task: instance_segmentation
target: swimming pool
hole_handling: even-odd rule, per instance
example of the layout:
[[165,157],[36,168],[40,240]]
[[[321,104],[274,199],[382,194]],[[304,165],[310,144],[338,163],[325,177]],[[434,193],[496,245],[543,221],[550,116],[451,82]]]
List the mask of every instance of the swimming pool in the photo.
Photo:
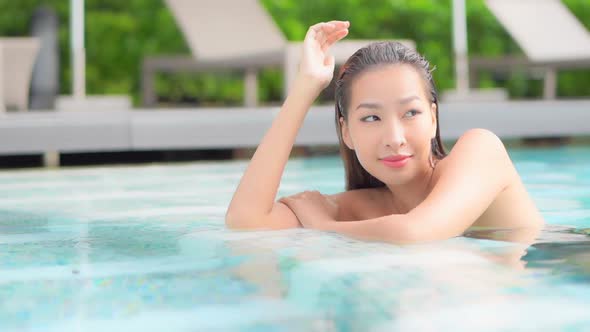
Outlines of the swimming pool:
[[[467,330],[490,331],[518,329],[590,330],[590,237],[580,233],[590,226],[590,148],[569,147],[548,149],[512,149],[509,153],[550,226],[521,259],[524,247],[515,243],[490,239],[502,236],[502,232],[481,233],[425,245],[401,246],[357,241],[333,234],[301,229],[267,232],[238,232],[225,230],[222,216],[247,162],[227,162],[0,172],[0,330],[99,331],[185,331],[208,330],[279,331],[406,331],[423,330],[446,331]],[[312,188],[331,194],[343,189],[343,172],[337,156],[290,160],[281,187],[281,196]]]

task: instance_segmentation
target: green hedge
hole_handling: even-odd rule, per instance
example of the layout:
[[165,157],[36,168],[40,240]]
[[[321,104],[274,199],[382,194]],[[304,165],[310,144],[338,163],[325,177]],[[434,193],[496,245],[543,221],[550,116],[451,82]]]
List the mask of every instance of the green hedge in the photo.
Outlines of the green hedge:
[[[340,0],[328,1],[306,0],[261,0],[289,40],[302,40],[308,26],[319,21],[334,19],[351,20],[350,38],[405,38],[414,40],[418,48],[437,68],[434,74],[440,91],[454,87],[451,26],[451,0]],[[191,54],[171,14],[162,0],[86,0],[87,93],[92,94],[131,94],[137,106],[140,102],[141,63],[144,57],[150,55]],[[235,104],[241,104],[243,90],[241,76],[236,73],[204,74],[198,75],[188,74],[159,75],[156,82],[157,93],[164,103]],[[59,34],[61,69],[60,75],[61,93],[71,93],[71,82],[69,32],[69,0],[2,0],[0,4],[0,36],[20,36],[29,34],[31,14],[41,4],[54,8],[59,15],[60,23]],[[519,49],[487,9],[482,0],[468,0],[469,55],[498,55],[521,53]],[[507,77],[481,76],[479,87],[507,86],[513,97],[539,97],[542,93],[542,81],[530,79],[521,73],[514,73]],[[558,95],[564,97],[590,96],[590,69],[559,73]],[[281,101],[282,75],[280,69],[268,69],[261,72],[259,94],[263,102],[276,103]],[[564,2],[585,26],[590,30],[590,0],[565,0]]]

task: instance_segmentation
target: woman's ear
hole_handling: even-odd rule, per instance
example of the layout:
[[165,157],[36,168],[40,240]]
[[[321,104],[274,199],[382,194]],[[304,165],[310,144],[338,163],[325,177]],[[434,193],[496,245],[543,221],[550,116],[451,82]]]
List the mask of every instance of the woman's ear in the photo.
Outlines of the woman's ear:
[[340,117],[339,119],[340,123],[342,138],[344,142],[349,149],[354,150],[354,147],[351,140],[348,126],[346,122],[345,120],[344,122],[344,117]]
[[436,133],[438,125],[437,120],[437,113],[438,111],[436,103],[431,103],[430,114],[431,112],[432,129],[431,138],[432,138],[436,137]]

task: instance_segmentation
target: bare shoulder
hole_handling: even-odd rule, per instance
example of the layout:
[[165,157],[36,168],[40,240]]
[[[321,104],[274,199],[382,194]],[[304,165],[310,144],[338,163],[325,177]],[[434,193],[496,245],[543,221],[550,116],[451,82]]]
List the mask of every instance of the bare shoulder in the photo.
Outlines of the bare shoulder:
[[459,137],[450,154],[461,155],[458,157],[467,158],[498,157],[507,156],[507,152],[505,147],[500,138],[495,134],[487,129],[475,128],[467,131]]
[[349,190],[336,194],[325,196],[337,204],[339,212],[339,216],[338,220],[342,221],[370,219],[371,218],[393,213],[387,209],[392,207],[387,203],[388,191],[384,188],[368,188],[364,189]]
[[460,136],[446,158],[439,161],[435,174],[436,179],[443,173],[452,169],[456,170],[466,168],[471,168],[475,167],[482,170],[489,169],[493,170],[495,174],[502,172],[506,173],[507,177],[507,181],[514,181],[513,177],[516,173],[507,151],[501,139],[495,134],[487,129],[475,128],[467,131]]
[[368,189],[363,189],[349,190],[338,193],[337,194],[325,195],[328,198],[339,204],[344,204],[351,203],[360,199],[364,199],[370,196],[374,195],[374,193],[380,189],[373,188],[366,188]]
[[487,204],[483,212],[473,224],[473,226],[496,227],[514,227],[521,226],[525,227],[536,226],[542,223],[542,218],[516,170],[502,141],[493,132],[483,129],[471,129],[463,134],[457,141],[448,156],[439,162],[435,171],[435,182],[445,183],[449,188],[460,182],[459,177],[464,177],[468,183],[479,188],[484,188],[488,183],[492,187],[500,188]]
[[330,199],[339,204],[351,204],[357,201],[362,200],[374,200],[377,196],[382,195],[385,190],[383,186],[383,188],[370,188],[350,190],[330,195],[325,196]]

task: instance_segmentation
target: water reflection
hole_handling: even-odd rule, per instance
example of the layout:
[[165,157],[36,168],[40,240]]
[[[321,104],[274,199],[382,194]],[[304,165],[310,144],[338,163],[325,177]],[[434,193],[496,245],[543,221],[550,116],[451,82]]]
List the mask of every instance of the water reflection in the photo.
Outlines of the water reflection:
[[551,269],[554,274],[562,278],[567,276],[573,280],[588,280],[590,276],[590,239],[588,229],[578,229],[570,227],[554,225],[548,225],[542,230],[516,229],[518,230],[500,229],[472,230],[466,233],[465,237],[498,241],[508,241],[523,244],[523,247],[514,246],[513,248],[488,257],[497,262],[516,268],[527,268]]
[[22,234],[46,232],[51,217],[46,214],[39,214],[25,211],[11,210],[0,210],[0,235],[9,234]]
[[[326,330],[368,330],[389,322],[401,319],[415,312],[417,304],[421,309],[435,311],[454,303],[466,304],[478,299],[500,303],[523,297],[511,291],[531,286],[531,282],[514,270],[524,270],[526,263],[522,258],[527,254],[527,248],[539,238],[539,230],[523,230],[514,231],[502,230],[477,230],[470,232],[464,237],[422,245],[400,246],[382,243],[357,241],[333,234],[304,230],[246,233],[226,232],[225,246],[230,249],[231,254],[247,257],[230,273],[257,288],[256,296],[271,298],[284,301],[296,307],[307,310],[311,323]],[[474,241],[473,238],[495,240],[491,241]],[[228,235],[240,234],[233,238]]]

